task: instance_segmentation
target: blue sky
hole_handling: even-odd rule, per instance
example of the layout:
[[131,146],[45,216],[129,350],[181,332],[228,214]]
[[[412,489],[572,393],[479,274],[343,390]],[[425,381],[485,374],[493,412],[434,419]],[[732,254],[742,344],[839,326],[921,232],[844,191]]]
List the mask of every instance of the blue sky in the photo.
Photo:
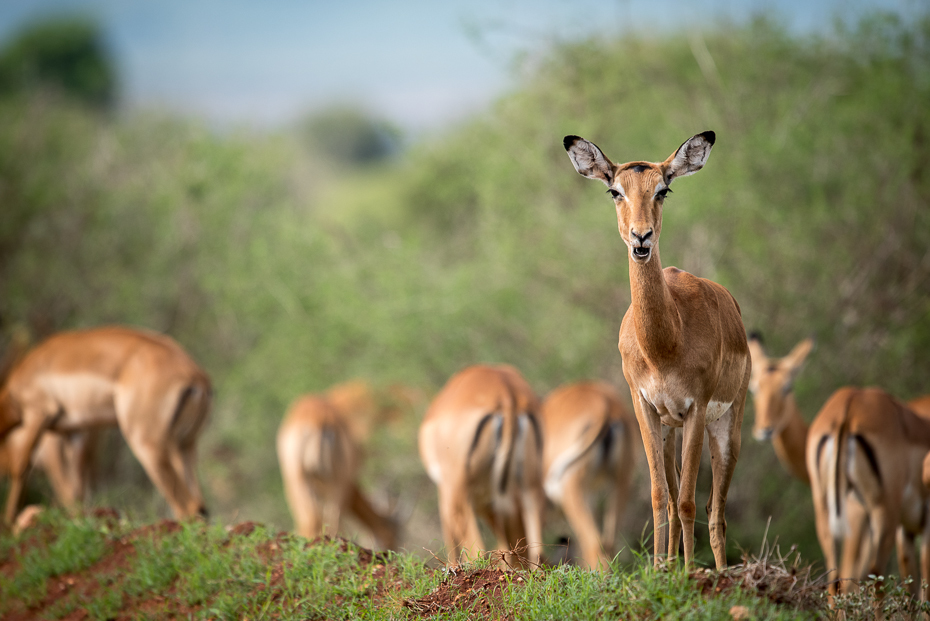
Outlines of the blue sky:
[[770,12],[796,31],[827,29],[835,16],[853,17],[875,7],[910,14],[927,0],[728,0],[654,0],[650,2],[570,0],[418,0],[321,2],[316,0],[186,0],[3,0],[0,4],[0,46],[23,24],[49,14],[86,13],[99,19],[118,64],[124,101],[128,106],[166,108],[221,124],[281,125],[310,110],[338,102],[353,102],[412,131],[436,128],[484,107],[508,87],[514,55],[540,48],[548,41],[633,31],[643,33],[672,29],[699,29],[722,19],[740,22],[758,12]]

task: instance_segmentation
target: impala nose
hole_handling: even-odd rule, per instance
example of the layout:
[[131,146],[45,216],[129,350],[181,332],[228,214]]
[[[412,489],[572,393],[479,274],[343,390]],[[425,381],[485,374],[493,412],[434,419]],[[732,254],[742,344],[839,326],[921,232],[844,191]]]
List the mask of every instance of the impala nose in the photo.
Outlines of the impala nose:
[[631,251],[634,257],[639,260],[645,260],[649,258],[653,241],[652,237],[653,233],[652,229],[647,230],[646,232],[641,234],[637,233],[635,229],[630,230]]
[[646,232],[640,235],[634,230],[636,229],[631,229],[631,239],[635,242],[640,242],[635,245],[647,246],[646,242],[651,239],[653,233],[652,229],[647,230]]
[[766,428],[764,429],[756,430],[753,434],[756,440],[761,441],[768,441],[772,439],[773,433],[773,428]]

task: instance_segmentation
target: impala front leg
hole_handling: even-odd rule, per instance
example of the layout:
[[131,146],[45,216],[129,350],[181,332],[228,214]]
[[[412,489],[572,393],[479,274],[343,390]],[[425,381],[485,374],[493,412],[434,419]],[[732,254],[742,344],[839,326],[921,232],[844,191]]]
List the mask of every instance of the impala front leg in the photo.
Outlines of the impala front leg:
[[638,419],[650,474],[652,503],[654,523],[654,566],[659,567],[661,558],[667,553],[669,537],[668,510],[669,493],[665,469],[663,433],[662,425],[656,410],[639,395],[634,392],[633,399],[635,413]]
[[23,419],[23,426],[19,432],[23,434],[24,440],[11,447],[11,451],[9,456],[11,481],[4,516],[5,525],[12,525],[15,519],[26,481],[31,465],[31,459],[42,436],[52,420],[44,416],[28,416],[24,414]]
[[677,556],[681,537],[682,527],[678,509],[680,481],[677,460],[677,440],[678,434],[676,428],[663,426],[663,445],[666,480],[669,493],[667,511],[669,527],[668,554],[670,559]]

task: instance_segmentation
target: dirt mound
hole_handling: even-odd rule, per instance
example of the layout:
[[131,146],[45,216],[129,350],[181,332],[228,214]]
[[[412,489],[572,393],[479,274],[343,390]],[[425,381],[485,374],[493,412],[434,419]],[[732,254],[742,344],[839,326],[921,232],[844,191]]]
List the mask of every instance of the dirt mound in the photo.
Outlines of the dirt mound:
[[428,595],[421,598],[403,600],[403,607],[412,611],[421,617],[430,617],[437,614],[454,610],[465,610],[470,611],[472,618],[512,619],[512,615],[504,608],[502,593],[505,588],[512,588],[516,585],[522,585],[523,579],[518,573],[511,570],[493,569],[474,569],[466,571],[452,567],[443,570],[449,575]]

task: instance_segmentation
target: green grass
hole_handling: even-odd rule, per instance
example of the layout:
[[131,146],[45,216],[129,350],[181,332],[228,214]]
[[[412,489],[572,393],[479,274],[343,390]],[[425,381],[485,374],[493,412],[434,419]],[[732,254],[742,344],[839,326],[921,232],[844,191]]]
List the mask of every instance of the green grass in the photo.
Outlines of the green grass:
[[[745,606],[754,619],[813,619],[827,616],[822,586],[795,557],[793,564],[773,556],[719,573],[708,570],[687,571],[678,563],[657,571],[647,556],[637,557],[629,567],[615,562],[610,572],[601,574],[569,566],[548,567],[533,571],[500,570],[493,559],[485,557],[455,568],[432,567],[410,554],[387,553],[375,555],[341,538],[314,542],[284,533],[276,534],[258,525],[244,535],[213,524],[164,522],[141,527],[124,519],[82,517],[73,519],[58,511],[49,511],[17,540],[8,534],[0,536],[0,545],[10,552],[0,567],[0,614],[29,613],[56,620],[80,608],[96,620],[125,615],[141,618],[161,618],[168,615],[196,618],[305,619],[412,619],[429,612],[437,619],[507,618],[524,619],[728,619],[733,606]],[[886,587],[888,610],[916,610],[893,581]],[[868,591],[845,603],[852,619],[872,605],[872,597]],[[75,586],[52,597],[62,576]],[[490,580],[490,589],[468,581],[482,576]],[[116,549],[125,553],[121,564],[108,556]],[[749,588],[749,573],[766,586]]]

